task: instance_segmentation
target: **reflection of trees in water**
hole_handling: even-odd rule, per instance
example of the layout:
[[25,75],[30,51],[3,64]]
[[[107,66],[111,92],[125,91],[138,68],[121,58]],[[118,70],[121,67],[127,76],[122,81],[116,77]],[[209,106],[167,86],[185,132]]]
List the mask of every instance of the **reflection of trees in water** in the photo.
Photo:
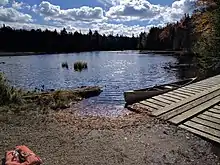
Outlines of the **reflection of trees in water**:
[[177,75],[179,79],[183,79],[186,78],[195,77],[199,75],[197,74],[198,72],[197,68],[193,66],[185,68],[178,68],[177,72],[179,73]]
[[169,66],[165,68],[171,70],[178,72],[177,73],[177,79],[183,79],[187,78],[194,77],[198,76],[198,71],[195,64],[196,64],[194,58],[190,57],[182,56],[178,57],[177,58],[177,62],[174,64],[169,64]]
[[217,74],[219,74],[220,71],[218,69],[207,72],[205,72],[204,68],[202,69],[198,66],[202,66],[199,64],[199,60],[198,60],[194,57],[186,57],[182,56],[184,57],[178,57],[178,64],[177,62],[176,67],[178,75],[177,73],[178,78],[182,79],[192,77],[198,77],[198,79],[202,79],[213,76]]

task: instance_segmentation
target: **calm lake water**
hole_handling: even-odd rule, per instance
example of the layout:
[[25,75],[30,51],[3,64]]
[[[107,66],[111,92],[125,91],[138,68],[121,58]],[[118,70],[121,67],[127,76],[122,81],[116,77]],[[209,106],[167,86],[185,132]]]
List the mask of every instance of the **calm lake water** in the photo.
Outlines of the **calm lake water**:
[[[12,85],[22,88],[32,90],[36,87],[40,88],[42,84],[48,89],[54,88],[55,89],[60,89],[75,88],[81,86],[102,86],[104,91],[100,96],[85,100],[77,106],[80,114],[93,115],[116,116],[127,111],[123,108],[124,104],[123,92],[127,90],[149,87],[157,84],[161,84],[179,80],[183,77],[178,70],[167,70],[163,68],[169,64],[176,63],[177,59],[172,56],[157,55],[149,54],[139,54],[134,51],[127,51],[125,52],[94,52],[48,55],[40,55],[26,56],[0,57],[0,62],[4,60],[5,64],[0,64],[0,71],[4,72]],[[88,64],[88,70],[80,72],[75,72],[73,68],[73,63],[80,60],[86,61]],[[69,70],[61,68],[61,63],[67,61],[69,65]]]

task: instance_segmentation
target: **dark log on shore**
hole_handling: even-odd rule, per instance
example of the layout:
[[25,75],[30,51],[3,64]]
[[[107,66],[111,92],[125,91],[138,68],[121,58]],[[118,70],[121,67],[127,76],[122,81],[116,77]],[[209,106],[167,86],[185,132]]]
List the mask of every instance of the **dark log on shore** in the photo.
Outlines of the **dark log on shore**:
[[86,87],[83,87],[75,89],[72,91],[84,98],[87,98],[97,96],[102,92],[102,89],[100,87],[96,86],[90,86]]
[[102,91],[101,87],[95,86],[86,86],[78,88],[71,90],[58,90],[47,92],[41,92],[37,93],[35,92],[33,93],[29,92],[22,98],[27,99],[34,99],[43,96],[54,96],[59,97],[76,98],[74,97],[88,98],[96,96],[98,96]]

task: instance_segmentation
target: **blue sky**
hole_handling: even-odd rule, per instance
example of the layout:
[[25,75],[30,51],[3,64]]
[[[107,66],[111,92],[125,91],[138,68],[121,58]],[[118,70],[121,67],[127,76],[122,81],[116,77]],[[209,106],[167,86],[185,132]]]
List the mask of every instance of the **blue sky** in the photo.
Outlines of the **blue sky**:
[[185,13],[189,13],[195,0],[119,0],[44,0],[46,1],[38,0],[0,0],[0,24],[4,24],[9,25],[15,28],[24,28],[28,29],[37,28],[54,30],[55,29],[59,30],[65,27],[69,31],[81,31],[86,33],[90,29],[97,30],[101,33],[109,34],[110,33],[127,35],[129,36],[133,34],[138,35],[140,32],[147,31],[153,26],[162,26],[170,22],[178,21]]

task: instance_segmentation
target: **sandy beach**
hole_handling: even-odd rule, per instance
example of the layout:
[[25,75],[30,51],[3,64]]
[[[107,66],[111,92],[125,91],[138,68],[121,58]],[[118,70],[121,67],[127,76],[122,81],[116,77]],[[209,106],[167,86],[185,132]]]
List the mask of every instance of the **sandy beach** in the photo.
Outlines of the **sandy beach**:
[[78,165],[82,164],[87,165],[119,164],[132,165],[140,164],[141,165],[149,164],[155,165],[159,164],[200,165],[212,165],[219,164],[219,149],[217,145],[206,141],[188,132],[175,127],[167,123],[149,117],[145,114],[132,113],[128,115],[116,118],[111,118],[84,116],[77,116],[71,109],[59,111],[50,111],[52,112],[33,110],[21,110],[17,111],[13,108],[9,110],[2,106],[0,116],[0,155],[3,159],[5,151],[12,149],[17,145],[26,145],[42,158],[45,165],[61,165],[74,164]]

